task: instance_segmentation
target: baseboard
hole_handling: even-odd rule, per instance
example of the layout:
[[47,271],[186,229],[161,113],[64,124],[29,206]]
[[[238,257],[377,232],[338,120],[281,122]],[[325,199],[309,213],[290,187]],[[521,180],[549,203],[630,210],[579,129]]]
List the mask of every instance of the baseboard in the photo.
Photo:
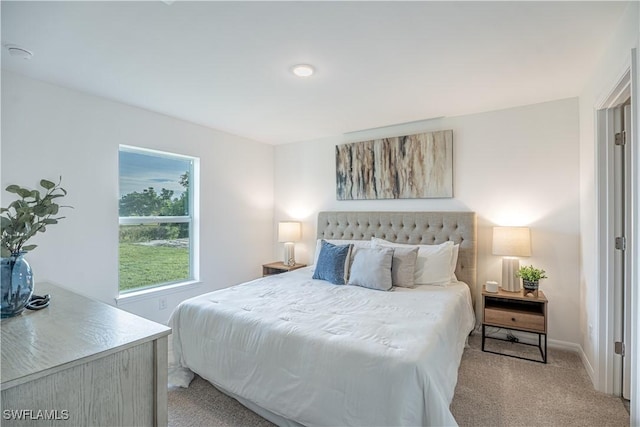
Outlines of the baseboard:
[[558,340],[552,339],[548,339],[548,347],[563,350],[571,351],[575,353],[581,353],[582,349],[580,345],[575,343]]
[[580,345],[579,348],[579,355],[582,361],[584,367],[591,381],[593,386],[597,389],[596,384],[596,373],[583,350],[583,349]]

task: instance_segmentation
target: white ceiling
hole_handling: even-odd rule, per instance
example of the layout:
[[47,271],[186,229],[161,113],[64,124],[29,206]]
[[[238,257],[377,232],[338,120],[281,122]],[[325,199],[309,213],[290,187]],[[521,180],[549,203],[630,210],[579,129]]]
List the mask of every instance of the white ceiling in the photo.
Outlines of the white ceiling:
[[[17,44],[35,52],[31,61],[15,59],[2,48],[2,67],[31,77],[84,91],[264,142],[278,144],[311,139],[440,116],[454,116],[578,96],[628,2],[194,2],[176,1],[169,5],[159,1],[129,2],[1,2],[2,44]],[[313,63],[318,73],[307,79],[294,78],[289,68],[296,63]]]

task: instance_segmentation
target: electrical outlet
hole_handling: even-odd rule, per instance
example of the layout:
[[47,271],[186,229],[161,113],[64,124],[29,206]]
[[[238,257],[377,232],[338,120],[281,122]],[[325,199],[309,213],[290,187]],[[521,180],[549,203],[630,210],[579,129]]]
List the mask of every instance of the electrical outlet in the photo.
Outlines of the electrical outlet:
[[159,299],[159,310],[165,310],[167,307],[167,302],[165,297]]

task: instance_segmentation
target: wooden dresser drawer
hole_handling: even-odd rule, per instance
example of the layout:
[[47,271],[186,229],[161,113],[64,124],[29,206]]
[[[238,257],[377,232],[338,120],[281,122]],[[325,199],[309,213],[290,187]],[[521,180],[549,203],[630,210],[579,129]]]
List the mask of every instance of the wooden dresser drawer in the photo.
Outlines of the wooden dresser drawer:
[[535,313],[525,313],[502,308],[491,307],[493,308],[485,307],[484,314],[484,323],[499,326],[503,326],[509,328],[537,331],[545,333],[545,319],[543,314]]

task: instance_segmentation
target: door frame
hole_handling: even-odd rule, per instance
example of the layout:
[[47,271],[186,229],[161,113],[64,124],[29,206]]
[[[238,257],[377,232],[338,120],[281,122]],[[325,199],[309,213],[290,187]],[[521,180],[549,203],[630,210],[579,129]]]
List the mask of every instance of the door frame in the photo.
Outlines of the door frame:
[[[614,115],[614,109],[629,98],[631,93],[630,69],[627,69],[604,101],[597,106],[596,116],[597,196],[598,224],[598,281],[599,285],[598,296],[599,305],[598,328],[599,333],[598,346],[599,354],[598,389],[610,394],[615,393],[615,373],[619,368],[619,362],[614,353],[614,342],[616,338],[615,300],[614,275],[614,240],[615,236],[614,219],[610,213],[614,202],[613,157],[615,124]],[[628,197],[629,188],[627,186],[625,196]],[[625,179],[629,180],[629,170]]]
[[[640,303],[638,272],[640,228],[640,213],[639,209],[640,189],[638,184],[640,159],[640,151],[638,147],[638,109],[637,104],[639,100],[637,50],[632,48],[629,64],[604,100],[596,105],[596,180],[597,244],[596,249],[598,286],[597,373],[595,380],[597,389],[610,394],[614,393],[614,377],[616,369],[616,358],[614,352],[615,335],[613,270],[611,265],[614,241],[613,217],[608,214],[613,201],[613,183],[611,179],[613,161],[612,156],[614,143],[611,128],[613,107],[632,97],[630,131],[627,137],[626,154],[629,158],[629,167],[626,171],[627,225],[627,247],[624,255],[626,267],[627,279],[631,284],[628,300],[631,308],[630,342],[625,343],[628,354],[638,355],[638,346],[640,331],[638,331],[638,310]],[[639,402],[638,357],[633,357],[631,361],[631,413],[632,419],[639,417]]]

